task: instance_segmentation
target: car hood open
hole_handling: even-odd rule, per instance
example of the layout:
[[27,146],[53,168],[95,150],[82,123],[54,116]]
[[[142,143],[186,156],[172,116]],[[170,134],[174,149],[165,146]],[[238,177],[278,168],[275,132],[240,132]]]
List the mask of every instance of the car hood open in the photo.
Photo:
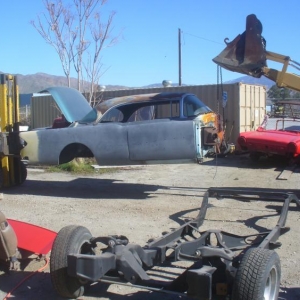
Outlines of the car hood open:
[[39,92],[42,93],[47,93],[51,94],[55,102],[65,117],[67,121],[71,123],[77,121],[92,122],[97,118],[97,113],[88,103],[85,97],[77,90],[73,88],[65,87],[51,87]]

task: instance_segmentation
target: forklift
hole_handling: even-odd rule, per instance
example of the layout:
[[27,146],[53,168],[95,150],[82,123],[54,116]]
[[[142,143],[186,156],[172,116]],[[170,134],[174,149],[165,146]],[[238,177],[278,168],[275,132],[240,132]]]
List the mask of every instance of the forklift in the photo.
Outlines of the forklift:
[[27,171],[25,163],[21,159],[20,151],[24,146],[21,142],[19,135],[20,122],[19,119],[19,91],[16,76],[8,74],[0,74],[0,159],[1,163],[0,174],[0,189],[4,187],[9,187],[22,184],[27,179]]
[[[0,175],[0,188],[4,188],[22,184],[26,180],[27,174],[26,164],[21,159],[20,151],[25,146],[25,142],[20,139],[19,134],[20,125],[19,118],[19,94],[16,76],[5,74],[0,74],[0,158],[1,162]],[[4,214],[0,210],[0,262],[7,263],[8,270],[20,270],[21,266],[20,262],[22,259],[35,258],[41,258],[47,254],[51,249],[53,241],[56,236],[56,232],[31,224],[16,220],[6,218]]]

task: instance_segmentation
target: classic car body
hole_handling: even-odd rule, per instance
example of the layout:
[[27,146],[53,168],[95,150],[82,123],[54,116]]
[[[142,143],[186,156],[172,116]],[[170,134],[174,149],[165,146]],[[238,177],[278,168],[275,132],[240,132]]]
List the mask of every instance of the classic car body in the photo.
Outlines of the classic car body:
[[240,133],[238,140],[238,143],[242,150],[249,151],[252,159],[256,160],[263,156],[272,156],[276,155],[298,161],[300,157],[300,120],[299,116],[300,108],[300,102],[294,101],[284,101],[276,103],[283,106],[283,117],[275,120],[275,129],[265,129],[265,125],[260,127],[255,131],[245,132]]
[[61,87],[45,90],[50,92],[70,126],[62,128],[48,128],[19,133],[25,147],[21,152],[22,158],[28,160],[28,164],[43,164],[54,165],[68,162],[77,157],[95,157],[99,165],[121,165],[134,164],[201,161],[204,156],[215,151],[216,145],[222,137],[219,129],[218,116],[212,111],[194,95],[183,93],[164,93],[129,96],[111,99],[101,103],[96,108],[91,108],[81,94],[73,89]]

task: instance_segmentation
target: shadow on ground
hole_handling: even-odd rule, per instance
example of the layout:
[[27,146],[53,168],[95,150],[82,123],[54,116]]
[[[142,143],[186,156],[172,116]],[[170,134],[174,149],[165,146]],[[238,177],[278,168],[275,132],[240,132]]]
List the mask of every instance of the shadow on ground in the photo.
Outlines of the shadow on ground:
[[232,154],[225,157],[217,157],[213,159],[204,161],[203,165],[215,166],[215,165],[219,166],[232,167],[244,168],[257,169],[270,169],[274,168],[274,171],[281,171],[288,167],[289,165],[288,161],[282,157],[262,157],[257,161],[252,161],[249,156],[249,154]]
[[[35,273],[23,271],[13,272],[9,275],[5,274],[0,275],[0,290],[5,294],[11,293],[11,298],[17,300],[61,300],[66,299],[57,295],[52,286],[50,275],[49,273],[44,272]],[[97,283],[90,286],[85,293],[80,299],[87,299],[104,298],[112,300],[121,300],[125,299],[134,300],[138,300],[142,299],[147,300],[154,300],[158,299],[167,300],[191,299],[192,298],[173,295],[175,294],[170,295],[149,291],[137,291],[133,289],[131,294],[130,290],[124,295],[114,293],[109,290],[109,284],[103,283]],[[287,288],[281,287],[278,300],[295,300],[300,299],[300,287]],[[22,282],[24,283],[19,286],[18,285]],[[121,285],[120,290],[123,288]],[[29,277],[29,280],[25,279]],[[217,299],[221,300],[221,298]]]
[[150,194],[160,189],[167,189],[163,186],[132,183],[125,183],[121,181],[95,178],[77,178],[70,181],[44,181],[27,179],[22,186],[12,187],[4,190],[6,194],[18,194],[23,193],[23,194],[44,196],[63,197],[90,199],[131,199],[136,199],[140,200],[150,198]]

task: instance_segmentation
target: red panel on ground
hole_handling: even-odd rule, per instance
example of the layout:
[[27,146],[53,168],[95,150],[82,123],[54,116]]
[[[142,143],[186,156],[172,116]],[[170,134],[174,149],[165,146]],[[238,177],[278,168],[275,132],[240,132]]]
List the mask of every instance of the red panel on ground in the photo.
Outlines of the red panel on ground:
[[18,242],[18,248],[26,250],[38,254],[47,254],[51,250],[53,242],[57,234],[57,233],[47,229],[38,226],[23,222],[10,219],[7,220],[14,230],[16,234]]

